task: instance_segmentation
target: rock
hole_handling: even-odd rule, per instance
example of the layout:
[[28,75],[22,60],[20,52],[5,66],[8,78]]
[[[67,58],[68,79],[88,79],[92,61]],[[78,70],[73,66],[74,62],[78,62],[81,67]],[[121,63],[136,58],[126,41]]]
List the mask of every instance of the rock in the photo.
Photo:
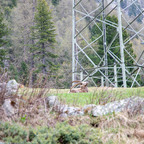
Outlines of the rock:
[[66,113],[68,110],[68,105],[58,104],[60,105],[57,105],[54,107],[55,111],[62,113]]
[[72,107],[68,107],[68,105],[64,105],[59,102],[57,96],[50,96],[45,99],[45,100],[47,104],[48,107],[53,107],[53,109],[56,113],[57,112],[62,114],[59,116],[64,117],[71,116],[71,115],[75,116],[80,115],[84,115],[84,112],[79,109],[81,108]]
[[17,83],[16,80],[12,79],[14,80],[10,80],[7,84],[6,88],[9,90],[10,89],[17,90],[19,88],[20,84]]
[[73,115],[78,115],[83,116],[84,114],[84,112],[82,111],[78,111]]
[[79,108],[72,107],[68,107],[67,111],[68,115],[73,115],[78,109]]
[[92,109],[92,115],[95,116],[99,116],[107,114],[106,113],[106,108],[105,110],[104,106],[99,105],[95,107]]
[[124,111],[125,110],[135,110],[136,107],[141,106],[141,109],[144,113],[144,98],[134,97],[130,98],[129,98],[118,101],[111,102],[104,105],[99,105],[95,106],[92,110],[92,115],[95,116],[99,116],[106,115],[106,114],[115,112],[115,113]]
[[74,116],[80,115],[84,115],[84,112],[79,109],[81,108],[73,107],[68,107],[68,105],[64,105],[59,102],[57,96],[50,96],[45,99],[45,100],[47,104],[48,107],[53,107],[53,109],[56,113],[57,112],[62,114],[60,115],[65,117],[66,115],[69,116],[73,115]]
[[64,114],[67,114],[67,116],[71,116],[84,115],[84,112],[80,110],[82,109],[75,107],[68,107],[68,105],[58,104],[60,105],[55,105],[54,107],[54,111]]
[[50,96],[45,99],[45,100],[47,104],[48,107],[53,107],[59,105],[59,102],[57,96]]
[[63,113],[58,116],[62,118],[67,118],[69,116],[65,113]]
[[141,109],[144,113],[144,98],[138,97],[134,97],[130,98],[130,99],[127,104],[126,107],[128,110],[134,110],[136,108],[141,107]]
[[85,113],[91,114],[93,108],[97,106],[94,104],[90,104],[85,106],[84,106],[82,110],[83,110],[84,114]]
[[20,85],[21,84],[18,84],[15,80],[11,80],[7,83],[6,88],[7,91],[6,96],[10,96],[15,94],[17,91]]
[[10,99],[6,99],[4,102],[4,105],[3,103],[2,107],[4,110],[6,116],[10,117],[15,114],[15,108],[13,107]]
[[68,115],[76,116],[79,115],[84,115],[84,112],[79,109],[81,108],[73,107],[68,107],[67,112]]

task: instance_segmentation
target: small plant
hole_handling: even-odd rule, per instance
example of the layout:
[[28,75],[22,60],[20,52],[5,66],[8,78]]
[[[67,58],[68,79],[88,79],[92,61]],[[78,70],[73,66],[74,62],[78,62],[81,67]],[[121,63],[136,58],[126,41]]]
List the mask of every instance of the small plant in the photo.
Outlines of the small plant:
[[26,115],[27,117],[26,113],[24,116],[20,118],[20,121],[23,123],[25,123],[26,119]]

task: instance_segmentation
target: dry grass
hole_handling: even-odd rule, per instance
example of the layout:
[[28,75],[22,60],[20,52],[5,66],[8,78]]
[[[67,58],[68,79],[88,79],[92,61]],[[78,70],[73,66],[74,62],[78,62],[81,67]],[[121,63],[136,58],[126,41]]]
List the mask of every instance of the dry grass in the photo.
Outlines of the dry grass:
[[106,143],[106,142],[111,140],[112,141],[115,143],[130,144],[139,144],[143,142],[143,139],[144,137],[142,137],[138,135],[139,137],[136,136],[135,131],[137,132],[144,129],[144,116],[142,115],[141,115],[131,118],[130,119],[126,113],[121,113],[109,118],[108,117],[104,120],[102,120],[99,124],[100,129],[101,128],[103,135],[103,142]]
[[[40,88],[25,88],[17,90],[22,95],[19,99],[16,94],[14,98],[17,102],[16,106],[17,108],[17,112],[14,116],[7,118],[9,117],[4,116],[4,112],[0,108],[0,120],[5,121],[14,122],[27,127],[31,126],[34,127],[41,126],[45,126],[54,127],[58,123],[66,121],[71,125],[74,126],[78,125],[85,124],[89,125],[90,130],[93,127],[101,130],[102,134],[102,139],[103,143],[108,144],[112,143],[117,144],[138,144],[143,143],[143,136],[138,136],[140,131],[144,129],[144,116],[140,114],[140,107],[136,107],[134,111],[130,111],[126,110],[124,113],[120,113],[116,114],[114,113],[106,116],[96,117],[91,117],[91,115],[80,116],[74,117],[69,117],[65,118],[61,117],[59,112],[56,113],[51,110],[53,109],[46,106],[45,97],[49,95],[56,94],[64,94],[64,97],[61,97],[63,104],[67,104],[67,98],[71,97],[73,100],[72,105],[75,105],[79,98],[85,99],[86,104],[94,102],[99,96],[99,101],[98,99],[97,104],[104,104],[110,101],[114,101],[117,95],[118,98],[124,97],[127,93],[127,97],[135,95],[136,96],[143,96],[143,88],[124,89],[120,88],[117,89],[113,88],[89,88],[90,93],[84,94],[68,94],[69,89],[49,89],[47,85],[46,80]],[[5,91],[3,91],[3,94],[0,94],[1,103],[4,99],[4,95]],[[88,102],[86,98],[90,98]],[[38,85],[42,85],[39,82]],[[91,96],[88,94],[92,94]]]

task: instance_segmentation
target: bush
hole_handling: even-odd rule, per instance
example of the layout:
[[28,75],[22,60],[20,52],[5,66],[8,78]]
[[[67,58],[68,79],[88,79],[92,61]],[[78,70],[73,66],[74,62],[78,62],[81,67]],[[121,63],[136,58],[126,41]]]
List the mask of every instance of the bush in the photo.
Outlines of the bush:
[[66,123],[57,124],[55,128],[41,127],[37,129],[30,129],[26,131],[21,127],[15,124],[12,125],[7,123],[4,123],[0,125],[0,131],[3,142],[4,140],[6,143],[23,144],[29,144],[27,143],[36,144],[49,144],[47,143],[56,144],[79,144],[88,144],[92,143],[97,144],[102,144],[101,138],[100,135],[100,131],[97,129],[89,128],[89,127],[85,125],[79,126],[74,126],[76,127],[71,126]]
[[12,125],[11,125],[8,123],[2,123],[0,126],[0,131],[2,134],[1,133],[2,140],[6,142],[7,143],[12,143],[16,144],[20,143],[23,144],[21,143],[26,143],[27,133],[26,131],[19,126],[14,124]]

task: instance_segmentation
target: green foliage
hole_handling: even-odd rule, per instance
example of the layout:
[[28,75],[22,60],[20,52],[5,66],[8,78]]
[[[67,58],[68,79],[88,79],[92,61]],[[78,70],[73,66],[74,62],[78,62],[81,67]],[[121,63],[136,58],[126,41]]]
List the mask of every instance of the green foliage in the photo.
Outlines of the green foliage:
[[[137,1],[137,6],[134,4],[131,5],[128,11],[128,15],[131,16],[135,16],[136,17],[139,13],[140,15],[140,9],[142,12],[142,9],[139,3]],[[137,18],[137,22],[141,23],[143,19],[143,15],[142,15]]]
[[60,0],[52,0],[52,4],[55,6],[58,5]]
[[0,0],[0,3],[3,8],[7,7],[12,8],[16,6],[17,6],[17,0]]
[[28,115],[24,115],[24,116],[20,118],[20,120],[23,124],[26,120],[26,116]]
[[7,18],[5,19],[8,19],[10,15],[13,8],[17,6],[17,0],[0,0],[0,8],[1,8],[3,12],[5,17]]
[[53,61],[53,60],[58,56],[53,53],[54,43],[56,42],[55,37],[55,31],[54,24],[52,21],[51,10],[50,10],[48,5],[46,1],[47,0],[38,0],[37,11],[35,15],[35,26],[32,27],[32,39],[37,42],[31,47],[31,52],[35,55],[35,59],[37,59],[39,63],[37,67],[38,67],[39,71],[42,71],[43,74],[45,74],[49,71],[50,73],[56,66]]
[[17,6],[17,0],[10,0],[12,1],[12,5],[15,6]]
[[26,84],[27,84],[29,76],[29,69],[27,64],[25,64],[27,63],[22,61],[20,66],[18,67],[17,67],[12,64],[9,66],[9,70],[10,76],[11,79],[15,79],[17,81],[21,81],[21,83]]
[[5,50],[3,46],[6,45],[7,42],[4,37],[8,35],[8,29],[6,25],[4,23],[4,18],[2,13],[0,10],[0,66],[3,67],[4,67],[4,61],[6,58],[6,48]]
[[24,129],[19,126],[14,124],[12,125],[11,125],[8,123],[1,123],[0,126],[0,132],[2,132],[2,135],[1,136],[6,143],[20,143],[18,144],[26,143],[27,133]]
[[20,127],[15,124],[11,125],[7,123],[0,125],[0,131],[2,139],[3,140],[7,143],[15,143],[24,144],[22,143],[29,144],[27,143],[35,144],[39,143],[40,144],[49,144],[47,143],[56,144],[76,144],[74,143],[81,144],[87,144],[91,143],[98,144],[102,144],[100,130],[96,129],[90,128],[87,126],[86,125],[78,126],[73,127],[66,123],[61,123],[55,126],[57,127],[54,128],[42,127],[36,130],[31,128],[27,131]]
[[29,73],[28,64],[27,66],[26,62],[22,61],[21,64],[19,72],[20,80],[24,83],[22,84],[26,84],[28,81]]
[[135,96],[144,97],[144,89],[143,87],[141,88],[135,88],[119,89],[115,89],[109,90],[93,88],[89,88],[90,93],[71,93],[67,94],[68,90],[65,90],[59,91],[59,94],[56,90],[54,93],[54,91],[50,94],[55,94],[57,95],[64,101],[68,104],[73,106],[74,103],[77,106],[84,106],[88,104],[92,104],[92,103],[97,105],[102,104],[108,103],[116,100],[120,100],[131,97],[131,96]]
[[6,57],[6,50],[2,49],[0,51],[0,66],[4,68],[4,60],[8,59]]
[[0,47],[4,46],[7,42],[4,38],[4,35],[5,37],[8,33],[8,29],[6,25],[5,23],[4,25],[4,19],[3,14],[4,13],[0,12]]
[[5,7],[4,12],[4,13],[6,17],[10,16],[11,10],[11,8],[9,7]]
[[127,0],[122,0],[121,3],[120,3],[122,8],[124,9],[127,5]]
[[36,136],[36,135],[32,129],[30,129],[29,132],[29,141],[32,141]]
[[[116,34],[117,33],[117,29],[108,25],[106,25],[106,32],[107,38],[106,40],[107,46],[109,45]],[[118,47],[119,45],[119,38],[117,37],[115,41],[113,43],[111,47],[114,47],[110,49],[118,58],[121,58],[120,53],[120,48]],[[92,41],[99,37],[101,35],[101,31],[99,29],[96,25],[94,25],[91,30],[91,37]],[[103,57],[104,53],[103,46],[103,37],[102,37],[98,40],[97,45],[98,48],[97,53],[101,56],[99,57]],[[133,65],[134,62],[132,58],[125,52],[125,65],[127,66],[129,66]],[[135,58],[136,57],[134,53],[132,47],[132,45],[129,41],[125,46],[126,50]],[[97,64],[99,64],[100,60],[98,57],[94,57],[96,56],[92,53],[89,54],[89,55],[92,60]],[[117,17],[113,15],[114,16],[108,16],[107,19],[108,20],[115,23],[118,23],[118,21]],[[109,66],[114,65],[114,61],[115,62],[113,58],[109,55],[108,56],[108,64]],[[129,36],[129,34],[125,31],[123,31],[123,36],[124,42]],[[99,26],[102,30],[102,23],[99,23]],[[121,81],[121,77],[120,79],[117,81]],[[111,77],[113,74],[114,73],[111,73]],[[118,83],[121,85],[121,82]],[[101,67],[103,64],[102,62]],[[98,74],[97,75],[98,77]]]
[[11,79],[15,79],[17,82],[19,77],[18,73],[17,68],[13,65],[11,64],[9,67],[10,77]]
[[[106,27],[106,33],[107,37],[106,41],[108,46],[111,42],[111,41],[116,34],[117,32],[116,28],[112,27],[108,25]],[[101,33],[97,26],[95,25],[94,25],[91,30],[91,37],[92,35],[91,39],[94,40],[95,40],[95,38],[101,35]],[[102,57],[104,55],[103,46],[103,38],[100,38],[98,41],[98,51],[97,51],[100,56]],[[132,45],[129,41],[129,43],[127,43],[125,47],[126,47],[126,48],[134,58],[135,56],[133,52]],[[131,60],[130,56],[127,54],[125,54],[126,65],[133,65],[133,60]],[[113,16],[109,16],[108,15],[107,20],[111,21],[115,23],[118,23],[118,21],[117,17]],[[114,48],[110,50],[115,54],[115,56],[116,54],[119,59],[120,57],[120,52],[119,48]],[[114,47],[119,46],[119,41],[118,36],[115,41],[113,43],[111,47]],[[123,31],[123,36],[124,42],[129,36],[129,34],[125,31]],[[108,56],[108,61],[111,66],[114,62],[114,60],[110,57],[112,56]],[[102,25],[100,22],[99,26],[102,30]],[[100,59],[98,59],[97,62],[98,64],[100,61]]]

